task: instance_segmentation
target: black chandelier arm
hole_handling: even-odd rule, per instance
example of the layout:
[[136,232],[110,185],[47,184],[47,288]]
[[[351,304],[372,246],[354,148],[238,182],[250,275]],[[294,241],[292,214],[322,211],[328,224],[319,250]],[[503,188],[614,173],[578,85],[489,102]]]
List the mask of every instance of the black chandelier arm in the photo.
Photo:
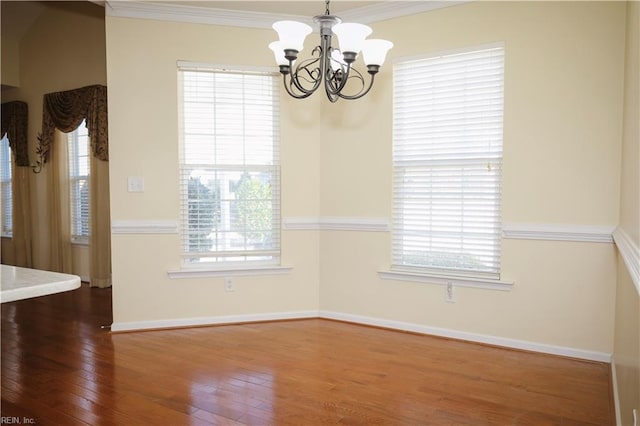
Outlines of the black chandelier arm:
[[[328,94],[332,94],[336,95],[342,91],[351,77],[350,74],[352,69],[350,65],[345,66],[341,65],[340,69],[334,71],[330,66],[326,69],[325,78],[325,88]],[[359,74],[357,70],[353,69],[355,73]]]
[[[321,61],[320,65],[322,72],[321,78],[323,79],[325,91],[327,96],[331,102],[337,101],[338,97],[336,96],[346,83],[346,79],[338,79],[338,72],[347,75],[348,77],[350,65],[347,65],[347,69],[346,74],[343,70],[345,65],[340,63],[340,70],[336,71],[332,70],[331,61],[337,62],[331,56],[332,51],[336,49],[331,48],[331,33],[322,36],[320,49]],[[337,85],[333,83],[337,81]]]
[[305,90],[300,94],[295,93],[292,87],[294,79],[291,76],[288,84],[287,79],[287,75],[283,73],[283,81],[286,92],[292,97],[296,99],[303,99],[309,97],[312,93],[313,95],[313,91],[307,91]]
[[335,103],[338,99],[340,99],[338,95],[337,94],[333,94],[327,90],[325,88],[326,95],[329,100],[331,103]]
[[[316,91],[320,84],[322,79],[322,75],[321,71],[318,67],[310,68],[321,59],[319,58],[313,58],[302,62],[296,67],[294,72],[291,75],[291,83],[298,91],[311,94]],[[303,87],[301,80],[303,80],[313,84],[313,86],[309,89]],[[304,77],[305,72],[309,78]]]
[[345,95],[341,93],[336,94],[340,97],[340,98],[348,100],[353,100],[358,99],[366,95],[371,89],[374,83],[375,76],[374,74],[370,74],[370,81],[368,87],[364,88],[364,80],[361,75],[360,78],[363,84],[363,88],[361,91],[354,95]]
[[[358,79],[362,85],[362,89],[354,95],[346,95],[341,92],[337,94],[340,98],[350,100],[359,99],[365,95],[370,91],[373,86],[373,82],[375,79],[375,75],[370,73],[371,77],[369,81],[369,85],[365,87],[364,77],[358,71]],[[350,78],[356,78],[354,75]]]
[[[323,75],[320,67],[316,65],[318,62],[322,63],[322,49],[320,45],[312,50],[312,55],[318,55],[318,57],[312,58],[299,62],[291,74],[284,72],[284,84],[288,94],[297,99],[303,99],[309,96],[315,92],[321,84]],[[291,59],[287,68],[293,70],[293,62]],[[304,82],[312,84],[310,88],[304,86]],[[289,82],[287,83],[286,75],[289,74]]]
[[[327,89],[327,95],[334,95],[340,98],[348,100],[353,100],[361,98],[369,92],[373,86],[375,73],[370,73],[370,78],[368,86],[362,73],[349,65],[347,65],[346,72],[339,70],[334,72],[331,70],[327,70],[328,75],[331,73],[331,80],[338,80],[340,85],[333,87],[332,90]],[[359,91],[352,95],[348,95],[341,93],[349,81],[354,79],[359,81],[361,87]],[[343,75],[336,75],[340,72]],[[327,80],[329,80],[328,76]]]

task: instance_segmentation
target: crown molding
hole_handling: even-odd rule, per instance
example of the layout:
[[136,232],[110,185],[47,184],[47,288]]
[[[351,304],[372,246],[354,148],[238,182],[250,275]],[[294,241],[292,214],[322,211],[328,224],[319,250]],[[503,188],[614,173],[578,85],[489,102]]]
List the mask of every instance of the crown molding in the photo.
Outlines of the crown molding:
[[182,5],[134,1],[108,1],[105,8],[105,12],[108,16],[166,21],[243,27],[254,28],[271,28],[272,23],[278,20],[285,19],[309,21],[305,23],[311,24],[311,19],[290,15],[279,15],[257,12],[252,12]]
[[[274,21],[282,20],[294,20],[306,23],[314,27],[312,16],[305,16],[234,10],[153,2],[105,0],[105,12],[107,16],[180,22],[243,27],[265,29],[270,29]],[[362,23],[374,23],[380,21],[468,3],[470,0],[458,1],[388,1],[349,10],[339,14],[343,21],[356,21]]]
[[340,13],[340,17],[345,21],[352,21],[365,24],[370,24],[390,19],[422,13],[444,8],[460,5],[471,2],[473,0],[462,0],[458,1],[454,0],[428,0],[426,1],[383,1],[383,2],[356,8]]

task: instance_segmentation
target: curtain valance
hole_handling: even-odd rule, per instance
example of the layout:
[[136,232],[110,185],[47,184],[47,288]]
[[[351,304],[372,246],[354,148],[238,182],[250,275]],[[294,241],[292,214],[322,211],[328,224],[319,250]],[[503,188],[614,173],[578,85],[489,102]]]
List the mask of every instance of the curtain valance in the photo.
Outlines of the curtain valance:
[[0,128],[1,136],[7,133],[9,144],[14,153],[16,161],[16,165],[23,167],[29,166],[27,130],[28,126],[28,107],[26,103],[21,101],[13,101],[1,104],[1,121]]
[[40,143],[44,162],[48,161],[50,148],[56,128],[65,133],[73,132],[86,118],[86,125],[90,139],[92,153],[97,158],[103,161],[108,161],[108,132],[107,109],[107,86],[94,85],[72,90],[45,94],[43,101],[43,112],[42,131]]

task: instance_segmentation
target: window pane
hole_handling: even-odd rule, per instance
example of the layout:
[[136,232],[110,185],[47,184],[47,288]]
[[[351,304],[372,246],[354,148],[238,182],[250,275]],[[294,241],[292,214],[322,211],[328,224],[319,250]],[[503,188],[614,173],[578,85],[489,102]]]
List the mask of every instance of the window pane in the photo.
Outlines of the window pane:
[[181,149],[181,178],[182,250],[185,263],[221,262],[277,261],[279,257],[279,221],[278,111],[276,81],[272,75],[181,70],[183,105],[183,129]]
[[397,267],[418,267],[453,272],[485,273],[497,276],[499,271],[501,225],[500,220],[502,144],[503,88],[503,46],[494,46],[485,48],[435,56],[395,64],[394,78],[394,134],[393,155],[394,179],[394,207],[393,264]]
[[11,182],[12,178],[11,155],[11,151],[8,138],[5,133],[0,142],[0,192],[2,207],[2,215],[1,234],[4,236],[11,236],[13,227],[12,218],[13,213],[12,208],[13,204]]
[[81,242],[87,242],[90,231],[89,199],[90,195],[89,186],[90,164],[90,150],[88,132],[84,120],[76,130],[67,134],[69,164],[70,208],[71,229],[72,241]]

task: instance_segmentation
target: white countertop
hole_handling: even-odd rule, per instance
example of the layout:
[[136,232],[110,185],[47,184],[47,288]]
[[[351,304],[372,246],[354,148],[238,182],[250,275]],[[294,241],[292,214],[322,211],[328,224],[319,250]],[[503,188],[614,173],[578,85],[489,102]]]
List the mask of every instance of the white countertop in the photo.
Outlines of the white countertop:
[[81,281],[79,277],[74,275],[60,273],[5,265],[1,265],[0,276],[1,285],[0,302],[3,303],[57,293],[76,289],[80,287]]

